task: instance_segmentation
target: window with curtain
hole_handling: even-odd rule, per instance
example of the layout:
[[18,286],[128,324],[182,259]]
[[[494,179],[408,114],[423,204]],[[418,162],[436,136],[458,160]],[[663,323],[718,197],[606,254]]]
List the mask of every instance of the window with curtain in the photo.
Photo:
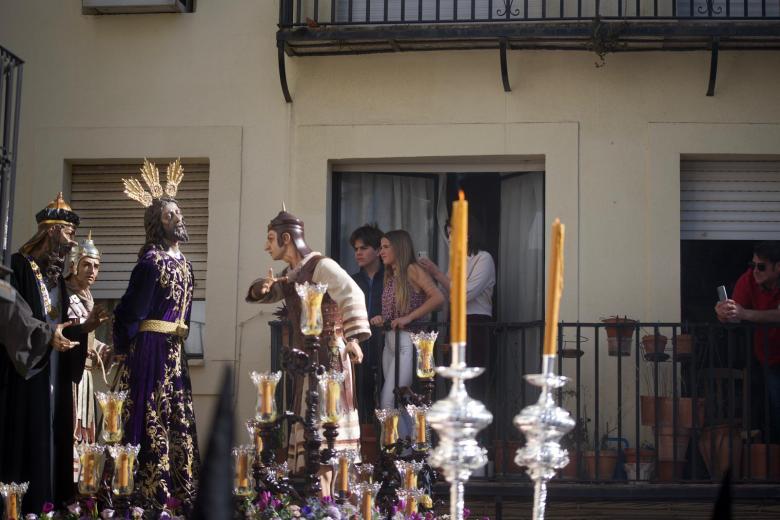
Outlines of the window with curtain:
[[437,176],[432,174],[412,174],[350,173],[334,173],[334,195],[338,198],[331,247],[331,256],[338,261],[348,273],[358,272],[349,238],[353,230],[367,223],[377,224],[382,231],[403,229],[410,233],[417,253],[422,252],[436,260],[437,245],[435,208],[437,200]]

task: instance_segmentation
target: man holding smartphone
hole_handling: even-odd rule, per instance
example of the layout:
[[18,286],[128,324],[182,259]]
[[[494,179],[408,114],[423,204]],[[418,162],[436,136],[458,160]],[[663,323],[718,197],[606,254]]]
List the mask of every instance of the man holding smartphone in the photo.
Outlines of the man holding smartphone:
[[[747,321],[758,323],[780,323],[780,242],[774,241],[759,242],[754,248],[752,260],[747,271],[737,280],[732,298],[719,301],[714,308],[720,322]],[[762,366],[767,365],[767,390],[770,408],[770,425],[772,442],[780,441],[780,328],[775,327],[767,328],[757,327],[754,333],[753,354]]]

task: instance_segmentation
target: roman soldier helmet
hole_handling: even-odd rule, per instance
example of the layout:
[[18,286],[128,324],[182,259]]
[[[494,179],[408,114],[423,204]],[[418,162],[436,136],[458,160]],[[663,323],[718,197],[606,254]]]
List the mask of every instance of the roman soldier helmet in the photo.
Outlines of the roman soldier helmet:
[[66,277],[77,273],[79,262],[84,258],[92,258],[100,261],[101,256],[100,252],[96,247],[92,238],[90,229],[88,237],[77,246],[73,247],[69,253],[68,264],[66,271]]
[[311,252],[311,250],[304,240],[304,222],[299,218],[283,209],[268,225],[268,231],[272,230],[276,232],[278,242],[281,246],[281,238],[284,233],[288,233],[292,241],[298,252],[305,256],[307,254]]

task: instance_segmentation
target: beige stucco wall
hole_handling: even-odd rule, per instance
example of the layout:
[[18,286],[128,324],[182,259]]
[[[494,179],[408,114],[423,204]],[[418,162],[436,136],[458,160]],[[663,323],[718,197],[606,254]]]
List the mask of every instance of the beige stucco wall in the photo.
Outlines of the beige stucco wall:
[[[507,162],[545,155],[547,225],[557,216],[567,224],[566,277],[562,319],[589,321],[617,313],[648,321],[679,319],[679,160],[683,154],[740,154],[777,155],[780,151],[780,103],[776,100],[780,74],[780,52],[721,52],[715,97],[705,97],[710,59],[706,53],[647,53],[608,55],[606,66],[595,68],[596,56],[583,52],[509,52],[510,94],[502,91],[497,50],[286,59],[294,104],[284,104],[278,81],[275,40],[277,3],[266,0],[199,0],[195,15],[82,17],[79,1],[0,0],[0,43],[26,60],[16,200],[16,244],[33,231],[33,215],[66,181],[66,161],[78,159],[199,156],[211,162],[206,360],[192,369],[200,428],[206,430],[221,365],[235,364],[239,373],[237,405],[241,418],[250,415],[254,396],[246,372],[268,366],[268,309],[243,303],[245,285],[270,265],[261,247],[265,224],[284,200],[307,221],[311,245],[320,250],[326,246],[329,172],[336,161],[434,160],[475,163],[487,156]],[[614,358],[601,357],[602,391],[613,395]],[[584,375],[592,389],[592,357],[586,355]]]

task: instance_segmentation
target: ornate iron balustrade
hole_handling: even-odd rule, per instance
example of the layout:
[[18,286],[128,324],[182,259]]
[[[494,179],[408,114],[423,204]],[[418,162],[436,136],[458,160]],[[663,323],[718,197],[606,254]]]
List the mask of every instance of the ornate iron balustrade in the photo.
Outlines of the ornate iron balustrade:
[[[560,480],[574,483],[649,481],[653,483],[718,483],[726,467],[733,467],[732,479],[756,485],[780,480],[780,421],[775,421],[769,387],[764,382],[772,378],[780,385],[780,368],[757,362],[756,353],[767,359],[780,345],[772,346],[766,332],[780,324],[650,323],[630,321],[623,323],[560,323],[558,371],[574,379],[558,395],[559,404],[570,411],[579,426],[565,439],[572,461]],[[522,407],[538,398],[537,389],[524,383],[522,375],[539,371],[542,350],[543,322],[473,324],[488,329],[492,342],[485,380],[488,393],[483,400],[494,416],[494,424],[479,441],[489,448],[493,468],[487,476],[494,482],[528,480],[513,461],[516,450],[524,441],[511,422]],[[381,363],[372,368],[381,358],[382,330],[375,330],[376,340],[365,352],[368,363],[358,366],[356,382],[362,423],[371,422],[377,394],[382,385]],[[271,363],[274,370],[280,366],[282,345],[286,343],[282,322],[272,323]],[[427,323],[426,328],[440,330],[436,351],[437,366],[448,364],[446,342],[448,323]],[[659,485],[665,496],[690,497],[690,488]],[[476,485],[473,492],[517,492]],[[437,380],[435,400],[447,395],[444,383]],[[762,490],[780,498],[777,486]],[[404,360],[414,366],[415,358]],[[403,361],[397,356],[396,367]]]
[[606,53],[653,50],[666,51],[706,50],[712,54],[708,96],[714,95],[719,50],[780,49],[780,0],[280,0],[279,25],[277,40],[280,82],[286,102],[292,102],[286,79],[285,56],[312,56],[434,50],[499,49],[503,90],[511,91],[507,63],[507,51],[519,49],[550,50],[585,50],[595,52],[602,61]]
[[280,11],[280,27],[315,27],[329,25],[362,25],[433,23],[498,23],[502,22],[611,19],[635,20],[644,19],[672,19],[765,20],[780,19],[780,4],[775,0],[330,0],[282,0]]

